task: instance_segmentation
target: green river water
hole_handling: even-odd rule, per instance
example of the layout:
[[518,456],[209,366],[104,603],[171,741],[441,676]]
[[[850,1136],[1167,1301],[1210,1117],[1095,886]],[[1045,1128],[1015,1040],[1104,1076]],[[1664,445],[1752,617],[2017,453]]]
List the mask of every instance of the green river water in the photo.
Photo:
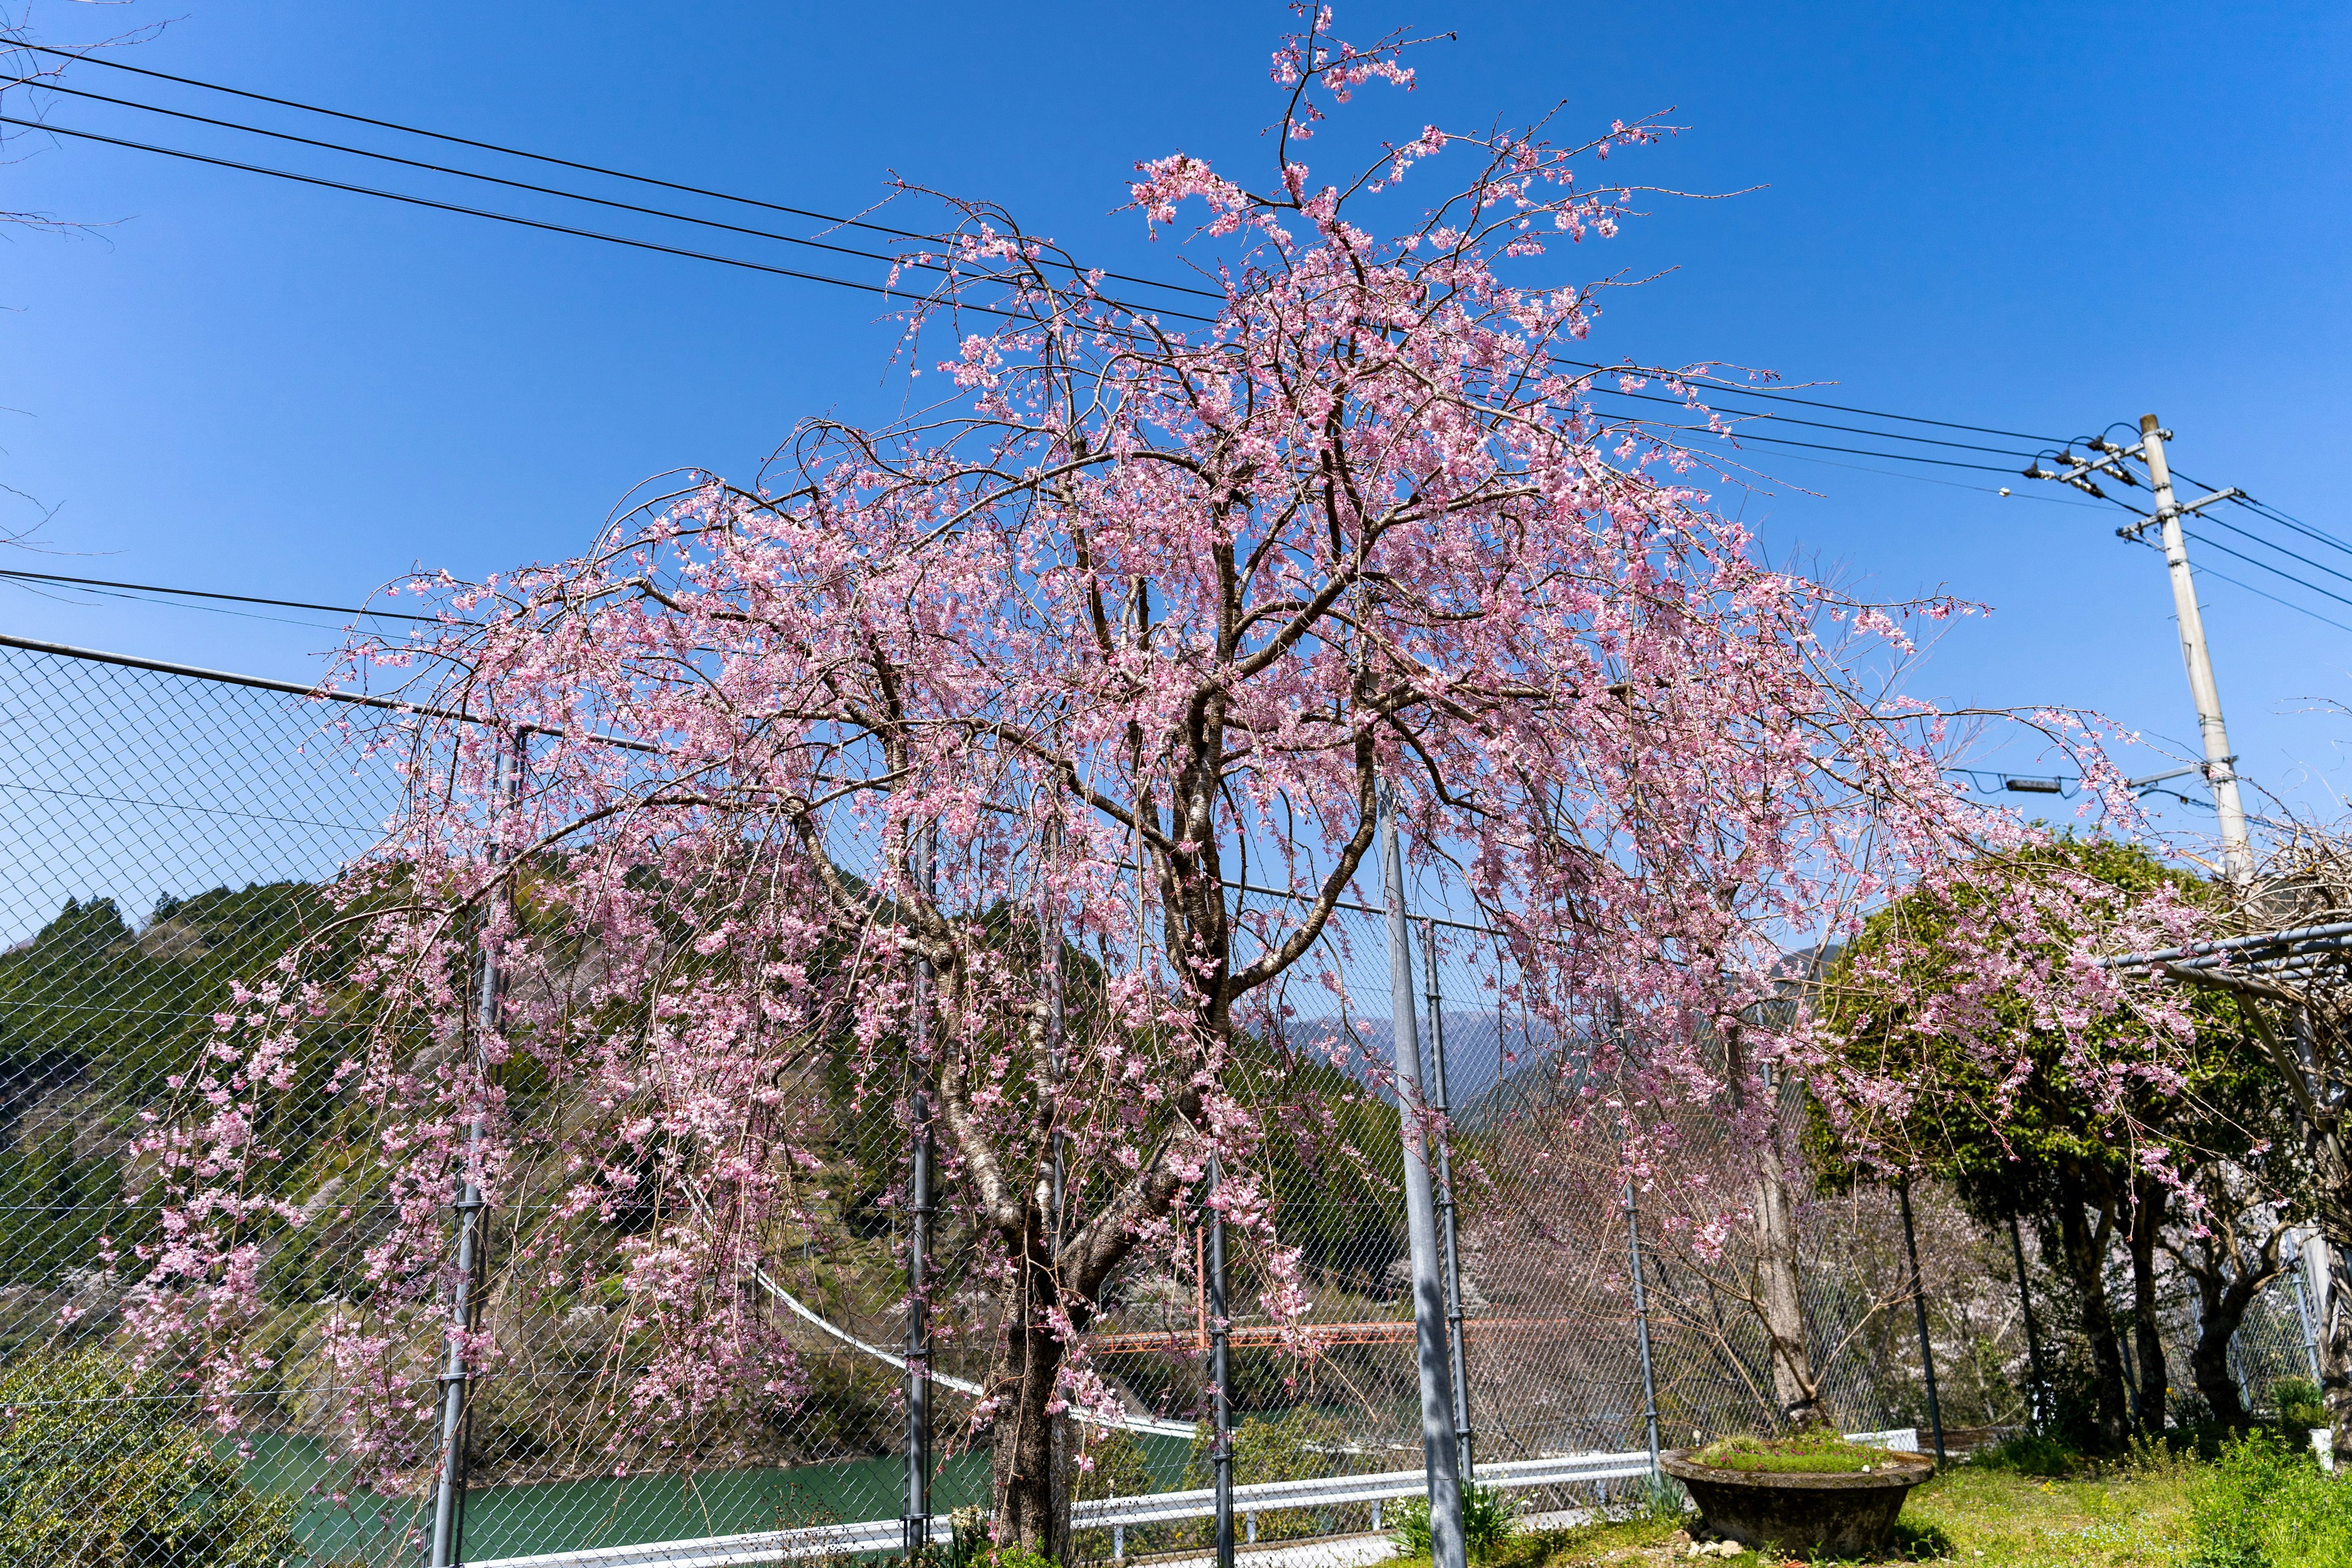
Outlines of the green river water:
[[[465,1513],[464,1556],[468,1563],[565,1551],[898,1517],[902,1502],[903,1460],[892,1456],[824,1465],[484,1486],[469,1492]],[[298,1530],[315,1561],[324,1563],[381,1563],[404,1528],[425,1521],[313,1497],[305,1507]],[[304,1492],[320,1472],[323,1457],[316,1445],[299,1439],[280,1439],[257,1447],[247,1466],[247,1481],[267,1491]],[[989,1458],[983,1452],[941,1458],[935,1465],[931,1503],[934,1513],[987,1502]],[[1183,1439],[1147,1436],[1139,1439],[1161,1488],[1180,1486],[1189,1445]]]

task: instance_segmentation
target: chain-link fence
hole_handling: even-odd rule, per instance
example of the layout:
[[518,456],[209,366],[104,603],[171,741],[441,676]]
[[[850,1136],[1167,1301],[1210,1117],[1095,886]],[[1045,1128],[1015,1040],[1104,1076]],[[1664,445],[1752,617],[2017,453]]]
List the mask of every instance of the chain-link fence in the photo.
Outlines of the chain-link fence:
[[[380,839],[402,794],[391,765],[345,742],[337,709],[283,689],[16,644],[0,647],[0,1509],[16,1562],[347,1564],[420,1562],[434,1478],[430,1466],[362,1480],[338,1442],[350,1368],[329,1352],[325,1326],[353,1292],[389,1202],[363,1169],[305,1153],[338,1114],[331,1037],[300,1068],[315,1077],[274,1134],[289,1145],[268,1170],[307,1222],[261,1260],[267,1355],[223,1412],[179,1366],[137,1367],[121,1334],[158,1221],[153,1176],[131,1152],[142,1112],[195,1062],[237,982],[259,975],[325,909],[320,889]],[[1595,1118],[1574,1048],[1513,1020],[1503,958],[1481,931],[1440,921],[1416,957],[1425,1045],[1443,1028],[1474,1453],[1481,1465],[1644,1447],[1653,1419],[1667,1447],[1769,1424],[1777,1402],[1741,1258],[1695,1226],[1691,1192],[1736,1189],[1743,1167],[1724,1128],[1696,1119],[1644,1192],[1624,1187],[1607,1117]],[[903,1509],[905,1107],[853,1093],[815,1068],[788,1089],[819,1109],[810,1143],[825,1193],[764,1256],[760,1284],[807,1378],[786,1418],[644,1426],[625,1398],[627,1342],[612,1282],[538,1288],[520,1268],[492,1272],[482,1319],[498,1357],[473,1383],[462,1543],[467,1563],[898,1518]],[[1299,1252],[1315,1354],[1297,1360],[1253,1309],[1255,1260],[1237,1255],[1232,1295],[1237,1479],[1243,1484],[1419,1468],[1419,1422],[1397,1116],[1381,1061],[1391,1038],[1387,936],[1374,911],[1347,909],[1292,985],[1264,1154],[1279,1236]],[[1924,1424],[1926,1410],[1901,1223],[1887,1193],[1817,1196],[1800,1180],[1801,1254],[1813,1348],[1832,1415],[1850,1431]],[[1118,1283],[1091,1347],[1136,1415],[1129,1430],[1083,1429],[1082,1500],[1203,1485],[1207,1283],[1178,1249]],[[1987,1237],[1937,1194],[1920,1192],[1919,1231],[1948,1426],[2020,1421],[2027,1354],[2006,1237]],[[985,1292],[951,1276],[940,1301],[933,1513],[985,1504],[989,1456],[957,1440],[986,1359]],[[2294,1299],[2275,1289],[2251,1314],[2237,1350],[2250,1400],[2309,1365]],[[492,1252],[524,1258],[552,1223],[545,1195],[518,1178],[488,1221]],[[1367,1526],[1370,1508],[1268,1510],[1255,1528],[1277,1538]],[[1199,1526],[1175,1521],[1120,1542],[1128,1552],[1199,1542]],[[2034,1278],[2053,1355],[2065,1337],[2051,1279]],[[430,1389],[436,1345],[389,1348]],[[2185,1368],[2189,1305],[2168,1301]],[[1108,1553],[1108,1531],[1089,1531],[1076,1549]]]

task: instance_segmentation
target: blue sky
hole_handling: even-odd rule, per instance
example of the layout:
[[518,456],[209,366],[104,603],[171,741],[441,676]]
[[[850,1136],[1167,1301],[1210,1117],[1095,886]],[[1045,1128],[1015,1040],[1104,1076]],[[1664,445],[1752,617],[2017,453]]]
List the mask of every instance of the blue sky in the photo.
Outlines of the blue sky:
[[[1475,127],[1559,110],[1560,136],[1660,110],[1687,131],[1612,171],[1727,201],[1664,200],[1622,240],[1565,254],[1563,276],[1670,274],[1613,296],[1592,345],[1601,357],[1729,360],[1834,386],[1809,396],[2011,429],[2076,436],[2153,410],[2176,431],[2175,462],[2352,539],[2336,473],[2344,447],[2352,12],[2340,5],[1465,5],[1345,6],[1339,31],[1360,41],[1394,26],[1459,35],[1418,55],[1419,90],[1367,89],[1349,133]],[[58,509],[18,566],[342,603],[418,564],[471,574],[572,551],[641,477],[685,464],[745,473],[806,413],[882,418],[898,406],[887,331],[858,296],[84,144],[20,142],[0,204],[107,224],[95,238],[16,235],[0,255],[1,479]],[[132,63],[825,211],[874,202],[893,170],[916,183],[998,199],[1090,258],[1166,275],[1180,258],[1116,208],[1133,162],[1181,148],[1255,178],[1267,164],[1265,57],[1287,14],[1263,4],[1187,8],[415,4],[394,8],[192,0]],[[1953,703],[2088,705],[2179,747],[2194,738],[2160,562],[2114,539],[2112,517],[2020,480],[2013,498],[1790,458],[1759,458],[1779,484],[1727,498],[1769,544],[1892,597],[1943,588],[1995,607],[1947,634],[1912,688]],[[2246,773],[2302,808],[2332,812],[2352,727],[2312,704],[2352,698],[2352,636],[2218,582],[2204,593],[2223,696]],[[0,624],[21,634],[300,679],[332,630],[121,602],[73,605],[0,585]],[[321,172],[328,159],[98,105],[58,104],[59,123]],[[394,139],[85,68],[75,84],[427,157]],[[125,14],[42,0],[33,25],[49,41],[81,41]],[[553,216],[554,204],[381,171],[360,179]],[[2217,558],[2216,564],[2352,624],[2352,612]],[[2352,583],[2280,563],[2352,598]],[[2349,573],[2352,553],[2295,546]]]

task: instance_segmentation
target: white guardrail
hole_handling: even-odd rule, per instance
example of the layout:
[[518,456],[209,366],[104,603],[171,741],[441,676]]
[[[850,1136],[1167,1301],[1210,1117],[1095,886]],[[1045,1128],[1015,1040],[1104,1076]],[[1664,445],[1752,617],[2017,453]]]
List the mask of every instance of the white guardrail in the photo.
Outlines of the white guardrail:
[[[470,1563],[466,1568],[751,1568],[806,1559],[896,1552],[904,1544],[903,1521],[891,1519],[664,1542],[612,1546]],[[1378,1504],[1425,1495],[1426,1473],[1418,1469],[1234,1487],[1234,1509],[1254,1541],[1257,1513],[1371,1501],[1378,1530]],[[1641,1450],[1619,1453],[1589,1452],[1538,1458],[1478,1464],[1474,1476],[1479,1486],[1501,1489],[1641,1479],[1652,1474],[1649,1454]],[[1124,1530],[1131,1526],[1211,1517],[1214,1511],[1214,1490],[1202,1489],[1076,1502],[1072,1507],[1072,1528],[1114,1531],[1114,1559],[1123,1557]],[[1917,1451],[1916,1429],[1852,1435],[1853,1440],[1906,1451]],[[941,1514],[931,1520],[931,1540],[950,1539],[949,1520]]]
[[[667,1542],[595,1548],[468,1563],[467,1568],[748,1568],[803,1559],[898,1551],[903,1543],[903,1523],[893,1519]],[[1254,1515],[1281,1510],[1399,1500],[1423,1495],[1427,1482],[1423,1469],[1234,1487],[1234,1512],[1254,1528]],[[1591,1453],[1476,1466],[1475,1478],[1481,1486],[1508,1489],[1641,1478],[1651,1473],[1647,1451]],[[1204,1489],[1076,1502],[1071,1509],[1073,1528],[1114,1531],[1116,1554],[1127,1526],[1211,1517],[1214,1512],[1214,1490]],[[935,1515],[931,1531],[934,1541],[949,1540],[948,1520]]]

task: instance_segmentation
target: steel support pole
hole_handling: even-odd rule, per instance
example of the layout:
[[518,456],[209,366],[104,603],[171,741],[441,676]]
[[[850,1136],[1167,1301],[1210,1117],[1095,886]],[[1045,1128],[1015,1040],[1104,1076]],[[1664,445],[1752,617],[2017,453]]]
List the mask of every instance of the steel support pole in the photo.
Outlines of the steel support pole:
[[1432,1546],[1432,1568],[1465,1568],[1461,1484],[1453,1431],[1454,1415],[1434,1202],[1426,1155],[1427,1106],[1422,1090],[1411,945],[1401,853],[1392,795],[1383,787],[1377,795],[1386,896],[1395,1073],[1401,1121],[1402,1157],[1418,1353],[1418,1374]]
[[[468,1120],[465,1137],[460,1191],[456,1204],[457,1260],[442,1373],[439,1457],[429,1558],[432,1568],[454,1568],[462,1562],[467,1447],[471,1377],[467,1341],[478,1327],[480,1282],[486,1249],[481,1215],[486,1204],[478,1181],[479,1152],[488,1131],[478,1107]],[[488,935],[497,898],[511,896],[509,889],[485,895],[483,947],[479,959],[473,1035],[473,1069],[478,1078],[488,1071],[488,1040],[498,1030],[504,978]],[[494,868],[504,858],[499,837],[502,816],[511,813],[520,788],[523,736],[498,736],[485,858]]]
[[[909,1107],[908,1235],[907,1266],[906,1405],[903,1550],[909,1565],[929,1554],[930,1531],[930,1346],[927,1276],[932,1212],[930,1110],[927,1083],[930,1066],[930,1014],[933,971],[928,958],[916,959],[908,1045]],[[931,890],[932,831],[928,827],[918,831],[911,870],[917,887],[928,897]]]
[[1210,1389],[1212,1407],[1212,1457],[1214,1493],[1214,1550],[1218,1568],[1233,1568],[1235,1550],[1232,1438],[1231,1379],[1224,1224],[1217,1202],[1221,1171],[1214,1154],[1210,1158],[1207,1186],[1208,1278],[1207,1325],[1210,1338]]
[[2050,1385],[2045,1372],[2031,1301],[2029,1279],[2018,1219],[2012,1215],[2010,1223],[2025,1334],[2033,1384],[2030,1423],[2035,1430],[2042,1430],[2049,1417]]
[[1908,1179],[1897,1183],[1911,1276],[1912,1291],[1916,1315],[1916,1325],[1936,1456],[1938,1468],[1947,1462],[1937,1379],[1933,1363],[1923,1279],[1918,1259]]
[[1629,1177],[1624,1189],[1624,1208],[1627,1220],[1631,1277],[1641,1375],[1644,1402],[1647,1447],[1653,1481],[1660,1479],[1660,1438],[1652,1348],[1646,1308],[1645,1282],[1640,1243],[1635,1186]]
[[2231,752],[2185,546],[2185,534],[2163,447],[2160,422],[2152,413],[2140,418],[2143,458],[2147,466],[2174,598],[2183,659],[2198,715],[2207,777],[2215,801],[2225,873],[2241,889],[2252,885],[2253,860]]
[[1448,1096],[1443,1004],[1434,921],[1423,921],[1424,998],[1428,1013],[1432,1105],[1438,1134],[1435,1198],[1444,1255],[1454,1434],[1461,1483],[1466,1487],[1475,1482],[1474,1438],[1466,1367],[1465,1309],[1460,1265],[1457,1216],[1450,1168],[1450,1103]]
[[[1052,896],[1042,869],[1038,879],[1036,916],[1046,994],[1046,1078],[1057,1096],[1064,1075],[1066,1017],[1062,960],[1063,934],[1052,905]],[[1051,1250],[1057,1261],[1063,1237],[1066,1176],[1066,1133],[1059,1125],[1059,1108],[1057,1104],[1051,1142],[1052,1167],[1048,1229]],[[1058,826],[1048,836],[1047,847],[1057,861],[1063,840]]]
[[2315,1387],[2321,1384],[2322,1373],[2315,1323],[2305,1285],[2305,1250],[2315,1237],[2315,1232],[2301,1229],[2297,1235],[2297,1254],[2294,1266],[2289,1275],[2303,1332],[2311,1380]]

